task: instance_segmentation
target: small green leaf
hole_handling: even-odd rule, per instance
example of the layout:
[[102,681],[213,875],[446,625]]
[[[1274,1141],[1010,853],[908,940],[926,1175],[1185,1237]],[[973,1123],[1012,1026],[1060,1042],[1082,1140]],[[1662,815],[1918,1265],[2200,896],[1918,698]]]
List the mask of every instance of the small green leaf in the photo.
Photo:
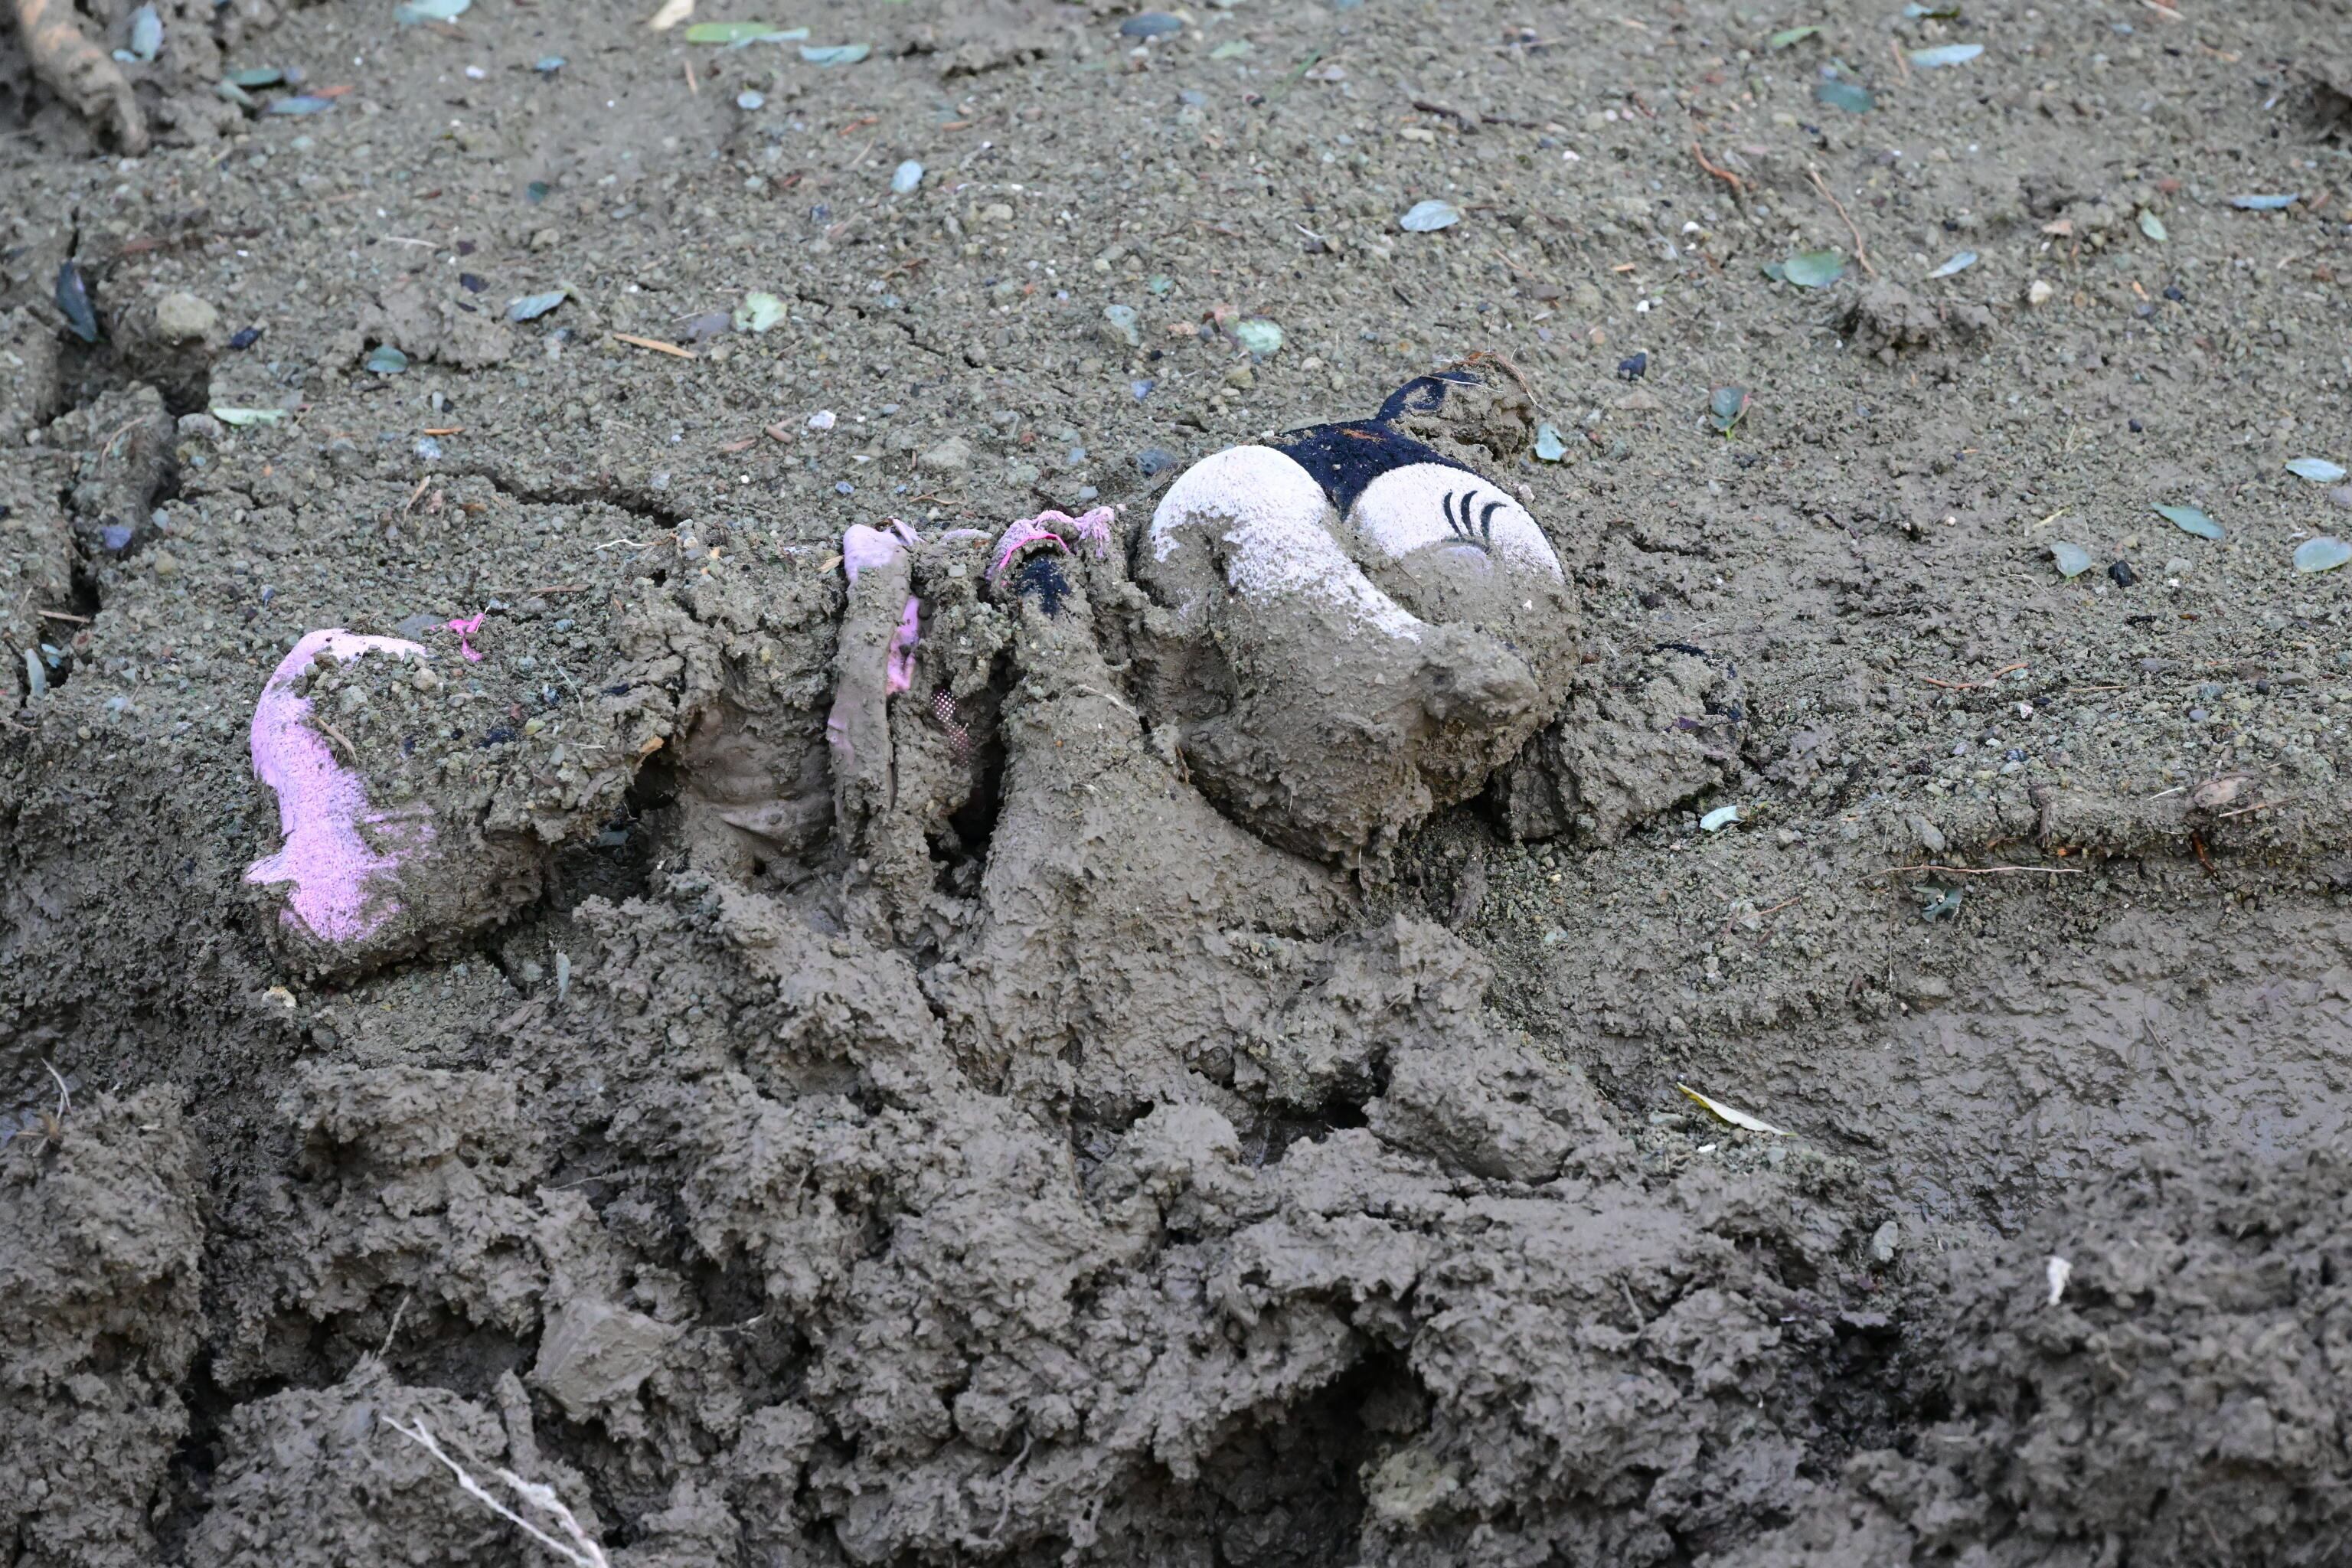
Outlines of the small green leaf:
[[210,409],[211,416],[224,424],[239,427],[277,425],[285,419],[288,411],[282,408],[215,406]]
[[2071,580],[2090,569],[2094,562],[2088,552],[2079,546],[2067,542],[2055,542],[2050,547],[2053,562],[2062,577]]
[[783,29],[765,22],[707,22],[689,25],[685,35],[686,43],[740,46],[761,42],[793,42],[808,37],[808,29],[804,27]]
[[1807,25],[1782,30],[1770,36],[1768,46],[1774,50],[1783,49],[1819,34],[1822,28],[1817,25]]
[[1717,832],[1741,820],[1740,807],[1734,805],[1727,805],[1714,809],[1704,816],[1700,820],[1699,826],[1704,832]]
[[2168,230],[2158,216],[2150,210],[2143,209],[2138,214],[2137,224],[2142,233],[2148,238],[2158,243],[2166,242],[2168,238]]
[[1813,97],[1825,106],[1857,115],[1870,112],[1875,106],[1874,96],[1867,89],[1856,84],[1841,79],[1832,79],[1820,81],[1813,86]]
[[2299,195],[2291,193],[2270,195],[2243,195],[2229,198],[2232,206],[2242,210],[2261,211],[2280,210],[2294,204],[2299,198]]
[[747,294],[742,304],[732,313],[732,324],[737,331],[746,331],[758,334],[765,332],[785,318],[786,310],[782,300],[772,293],[754,291]]
[[1284,336],[1282,328],[1272,320],[1257,317],[1244,319],[1235,322],[1232,329],[1233,336],[1254,355],[1264,358],[1277,353],[1283,345]]
[[2297,546],[2293,558],[2296,571],[2305,574],[2315,574],[2336,569],[2352,561],[2352,545],[2333,537],[2323,536],[2308,540]]
[[407,355],[395,347],[387,344],[380,345],[369,353],[363,363],[367,370],[377,374],[391,375],[404,373],[410,363]]
[[1909,19],[1954,19],[1960,16],[1959,5],[1927,5],[1912,0],[1905,5],[1904,16]]
[[1251,53],[1254,46],[1248,40],[1232,39],[1217,45],[1211,52],[1210,58],[1214,59],[1227,59],[1244,57]]
[[470,9],[471,0],[409,0],[395,7],[395,19],[402,26],[431,22],[450,22]]
[[1837,281],[1844,272],[1843,259],[1833,250],[1816,250],[1795,254],[1781,264],[1784,277],[1790,283],[1809,289],[1823,288]]
[[871,52],[871,46],[863,43],[831,46],[813,46],[803,44],[798,51],[803,61],[823,68],[853,65],[867,58]]
[[275,115],[310,115],[327,111],[334,107],[335,100],[310,95],[297,95],[273,100],[265,112]]
[[1916,68],[1924,70],[1957,66],[1973,60],[1984,53],[1985,46],[1980,43],[1962,43],[1911,51],[1909,56],[1910,63]]
[[1717,386],[1711,390],[1708,411],[1710,421],[1719,432],[1727,436],[1742,418],[1750,400],[1747,388],[1734,384]]
[[1412,232],[1430,232],[1449,226],[1460,221],[1462,215],[1458,207],[1448,202],[1431,198],[1418,203],[1400,218],[1400,227]]
[[2200,509],[2189,506],[2174,505],[2156,505],[2153,510],[2184,531],[2195,536],[2215,541],[2221,540],[2225,536],[2222,528]]
[[521,297],[509,302],[505,312],[509,320],[519,322],[530,321],[546,314],[556,308],[572,295],[568,286],[552,290]]
[[281,68],[261,67],[235,69],[226,73],[223,79],[239,87],[248,89],[277,86],[285,80],[285,72]]
[[1560,431],[1550,422],[1538,424],[1534,448],[1534,455],[1541,461],[1558,463],[1565,458],[1567,447]]
[[2347,473],[2344,467],[2323,458],[2313,457],[2304,457],[2289,460],[2285,465],[2286,468],[2296,476],[2315,483],[2333,484],[2345,479]]

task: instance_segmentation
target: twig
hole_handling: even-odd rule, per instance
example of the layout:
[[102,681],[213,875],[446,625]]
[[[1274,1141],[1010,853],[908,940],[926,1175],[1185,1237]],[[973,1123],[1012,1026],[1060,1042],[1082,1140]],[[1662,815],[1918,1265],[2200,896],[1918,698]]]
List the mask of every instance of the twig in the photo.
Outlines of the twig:
[[404,1315],[411,1298],[410,1293],[404,1290],[393,1314],[390,1325],[376,1355],[377,1362],[383,1362],[398,1331]]
[[621,342],[684,359],[692,360],[698,357],[690,351],[668,342],[625,332],[614,331],[609,335]]
[[1843,205],[1834,195],[1816,166],[1808,165],[1808,174],[1817,189],[1833,208],[1848,228],[1854,244],[1856,259],[1866,276],[1875,279],[1875,269],[1870,260],[1860,231]]
[[527,1481],[503,1468],[492,1472],[526,1501],[549,1513],[575,1544],[568,1546],[524,1519],[495,1498],[460,1465],[445,1453],[420,1418],[415,1427],[404,1426],[387,1415],[383,1423],[422,1447],[452,1473],[462,1489],[502,1518],[519,1527],[549,1551],[578,1568],[609,1568],[609,1562],[600,1546],[584,1531],[569,1508],[544,1484]]
[[1911,72],[1907,58],[1898,40],[1890,38],[1890,47],[1895,57],[1901,79],[1906,84],[1910,81]]
[[83,625],[92,624],[90,617],[68,613],[44,609],[37,612],[39,617]]
[[2241,808],[2217,814],[2216,820],[2227,819],[2291,803],[2300,797],[2285,797],[2279,800],[2264,802]]
[[322,731],[341,743],[354,763],[360,761],[356,748],[351,741],[331,726],[322,721],[318,721],[318,726]]
[[2016,874],[2085,875],[2084,868],[2008,866],[1987,868],[1965,868],[1932,863],[1916,865],[1894,867],[1869,873],[1871,877],[1916,872],[1929,872],[1962,876]]
[[61,1123],[70,1109],[69,1090],[66,1081],[53,1062],[45,1058],[44,1066],[58,1087],[59,1096],[56,1116]]
[[410,511],[431,482],[433,476],[429,474],[419,479],[404,502],[399,511],[404,515]]
[[1695,138],[1691,144],[1691,150],[1701,169],[1710,175],[1729,184],[1736,199],[1744,199],[1744,182],[1738,174],[1725,168],[1718,167],[1708,160],[1699,141]]
[[1974,682],[1953,682],[1932,678],[1919,678],[1926,683],[1941,689],[1956,690],[1968,690],[1990,688],[2002,676],[2029,667],[2027,662],[2021,661],[1995,671],[1984,680]]

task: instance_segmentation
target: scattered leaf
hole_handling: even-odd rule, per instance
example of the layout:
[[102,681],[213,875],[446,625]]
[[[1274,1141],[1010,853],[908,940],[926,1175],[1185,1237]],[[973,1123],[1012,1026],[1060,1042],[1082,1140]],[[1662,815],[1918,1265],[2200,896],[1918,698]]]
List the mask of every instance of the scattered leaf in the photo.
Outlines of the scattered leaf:
[[568,62],[565,57],[558,55],[542,56],[533,62],[533,70],[544,76],[551,76],[562,70]]
[[287,416],[287,410],[279,408],[215,406],[210,409],[212,416],[229,426],[276,426]]
[[1727,436],[1742,418],[1749,401],[1749,394],[1746,388],[1732,384],[1712,388],[1709,402],[1709,419],[1719,432]]
[[2153,510],[2172,522],[2182,531],[2198,537],[2217,541],[2225,537],[2222,528],[2200,509],[2189,506],[2172,505],[2156,505]]
[[1913,67],[1923,70],[1938,68],[1964,64],[1984,54],[1985,46],[1979,42],[1940,46],[1911,51],[1908,58]]
[[368,353],[363,363],[367,370],[377,374],[391,375],[404,373],[410,363],[407,355],[395,347],[386,344],[378,346]]
[[1172,35],[1182,30],[1184,24],[1181,18],[1164,11],[1146,11],[1122,20],[1118,28],[1120,34],[1127,37],[1148,39]]
[[1938,889],[1929,887],[1915,890],[1930,896],[1921,910],[1922,920],[1930,921],[1955,918],[1963,910],[1964,895],[1960,889]]
[[504,311],[508,319],[519,322],[534,320],[552,310],[571,296],[572,289],[567,286],[551,290],[521,297],[510,301]]
[[2168,238],[2168,230],[2158,216],[2151,211],[2144,208],[2138,214],[2137,224],[2142,233],[2148,238],[2158,243],[2166,242]]
[[782,300],[772,293],[754,291],[747,294],[742,303],[733,313],[733,324],[737,331],[747,331],[756,334],[764,333],[785,318],[786,309]]
[[246,89],[228,80],[222,80],[215,83],[213,90],[215,95],[241,108],[251,110],[259,108],[258,102]]
[[274,86],[285,82],[286,73],[281,68],[261,67],[236,69],[226,72],[222,79],[241,88],[249,89]]
[[919,185],[925,174],[925,167],[920,162],[909,159],[898,165],[892,176],[891,188],[895,194],[903,195],[912,194]]
[[1821,30],[1820,25],[1806,25],[1782,30],[1775,33],[1769,38],[1769,47],[1776,50],[1785,48],[1819,34]]
[[133,12],[130,37],[130,52],[140,62],[152,62],[161,47],[163,36],[163,25],[152,4],[143,4]]
[[1854,83],[1835,78],[1816,82],[1813,89],[1813,97],[1825,106],[1857,115],[1870,112],[1875,106],[1874,96],[1867,89]]
[[2055,542],[2050,547],[2052,557],[2056,567],[2063,578],[2072,579],[2089,570],[2094,563],[2088,552],[2078,545],[2065,542]]
[[1411,232],[1428,232],[1445,228],[1460,221],[1462,215],[1458,207],[1444,200],[1430,199],[1417,203],[1399,219],[1401,227]]
[[1237,321],[1231,330],[1234,338],[1254,355],[1262,358],[1275,354],[1284,344],[1284,330],[1276,322],[1262,316]]
[[1211,59],[1230,59],[1243,57],[1252,53],[1254,46],[1248,41],[1242,39],[1231,39],[1218,45],[1211,52]]
[[60,266],[54,287],[55,300],[73,333],[87,344],[99,341],[100,330],[83,274],[74,263],[68,261]]
[[814,46],[803,44],[799,51],[803,61],[824,68],[851,65],[866,60],[871,51],[871,46],[865,44],[850,44],[832,46]]
[[2305,541],[2294,549],[2293,560],[2296,571],[2305,574],[2315,574],[2336,569],[2352,561],[2352,544],[2330,536],[2322,536]]
[[1788,1132],[1735,1107],[1716,1100],[1681,1083],[1676,1083],[1677,1089],[1721,1121],[1746,1131],[1778,1136],[1791,1136]]
[[738,108],[746,111],[756,111],[763,108],[766,101],[762,94],[755,90],[746,89],[736,96],[735,102]]
[[1956,4],[1923,5],[1915,0],[1905,5],[1904,16],[1909,19],[1957,19],[1960,14],[1960,6]]
[[320,113],[333,109],[334,100],[310,95],[294,95],[269,102],[266,112],[277,115],[307,115]]
[[1975,265],[1979,259],[1978,254],[1969,250],[1964,250],[1957,253],[1925,276],[1931,279],[1950,277]]
[[1740,807],[1734,805],[1722,806],[1710,811],[1701,817],[1699,826],[1702,830],[1710,833],[1718,831],[1741,820]]
[[1548,462],[1560,462],[1564,458],[1568,449],[1561,433],[1551,422],[1538,424],[1533,453],[1538,459]]
[[534,205],[541,204],[551,192],[551,183],[541,180],[534,180],[528,183],[525,188],[526,200]]
[[718,22],[692,24],[683,37],[688,44],[722,45],[740,47],[757,43],[802,41],[810,35],[807,27],[782,28],[764,22]]
[[2304,457],[2288,460],[2284,467],[2298,477],[2315,483],[2333,484],[2345,479],[2347,475],[2346,468],[2323,458],[2313,457]]
[[470,9],[471,0],[404,0],[394,11],[395,19],[402,26],[434,22],[450,22]]
[[1815,250],[1795,254],[1781,264],[1782,275],[1788,282],[1809,289],[1824,288],[1838,280],[1843,274],[1844,265],[1842,257],[1833,250]]
[[2300,198],[2298,194],[2278,194],[2242,195],[2230,198],[2231,205],[2241,210],[2262,211],[2281,210],[2294,204]]
[[655,32],[667,31],[692,14],[697,0],[666,0],[653,16],[647,19],[646,26]]

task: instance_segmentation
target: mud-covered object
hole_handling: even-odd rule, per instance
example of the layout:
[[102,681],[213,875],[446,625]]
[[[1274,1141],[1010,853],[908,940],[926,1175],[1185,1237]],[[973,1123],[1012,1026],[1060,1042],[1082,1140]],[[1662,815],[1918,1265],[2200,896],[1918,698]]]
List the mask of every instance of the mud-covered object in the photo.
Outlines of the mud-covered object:
[[1270,444],[1231,447],[1197,462],[1172,484],[1133,545],[1134,579],[1158,612],[1139,639],[1145,717],[1171,729],[1192,775],[1225,812],[1273,843],[1346,867],[1381,861],[1398,835],[1476,790],[1558,709],[1575,662],[1576,607],[1552,542],[1515,497],[1465,462],[1400,427],[1406,416],[1439,420],[1456,392],[1486,411],[1494,401],[1475,377],[1461,372],[1407,384],[1373,419],[1290,431]]

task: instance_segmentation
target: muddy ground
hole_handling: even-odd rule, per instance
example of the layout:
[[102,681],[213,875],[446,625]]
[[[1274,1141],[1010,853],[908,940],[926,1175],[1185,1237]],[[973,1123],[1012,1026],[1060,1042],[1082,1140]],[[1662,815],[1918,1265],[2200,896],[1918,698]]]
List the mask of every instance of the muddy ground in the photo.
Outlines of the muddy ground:
[[[2352,529],[2352,492],[2287,470],[2302,456],[2352,465],[2352,7],[2326,3],[1742,6],[1238,2],[1144,42],[1106,5],[880,3],[737,13],[872,53],[824,67],[788,42],[697,46],[624,8],[480,0],[455,22],[401,26],[389,1],[169,0],[157,59],[125,66],[157,144],[131,161],[0,58],[0,1551],[11,1565],[557,1561],[465,1492],[423,1439],[568,1544],[500,1470],[544,1486],[612,1563],[2316,1564],[2351,1561],[2352,572],[2298,574],[2296,545]],[[1421,431],[1526,502],[1566,567],[1564,637],[1513,760],[1415,795],[1360,785],[1380,830],[1315,841],[1202,757],[1230,640],[1174,626],[1140,531],[1187,463],[1267,431],[1368,415],[1402,381],[1468,359],[1485,385]],[[247,729],[297,639],[328,627],[422,645],[290,671],[301,734],[416,845],[386,919],[327,941],[247,868],[286,848]],[[1115,505],[1113,547],[1073,553],[1056,609],[998,585],[962,528]],[[247,67],[299,68],[314,114],[231,103],[213,83]],[[898,517],[923,538],[850,585],[843,532]],[[907,596],[922,605],[909,691],[882,689],[883,650]],[[1762,269],[1819,249],[1843,268],[1816,289]],[[1270,777],[1322,755],[1277,713]],[[94,342],[55,303],[65,265],[87,284]],[[1875,95],[1863,114],[1816,93],[1831,73]],[[2183,532],[2156,505],[2200,507],[2223,537]],[[1433,233],[1397,221],[1424,199],[1462,214]],[[1748,394],[1727,435],[1707,415],[1719,386]],[[1785,1131],[1731,1127],[1678,1084]]]

